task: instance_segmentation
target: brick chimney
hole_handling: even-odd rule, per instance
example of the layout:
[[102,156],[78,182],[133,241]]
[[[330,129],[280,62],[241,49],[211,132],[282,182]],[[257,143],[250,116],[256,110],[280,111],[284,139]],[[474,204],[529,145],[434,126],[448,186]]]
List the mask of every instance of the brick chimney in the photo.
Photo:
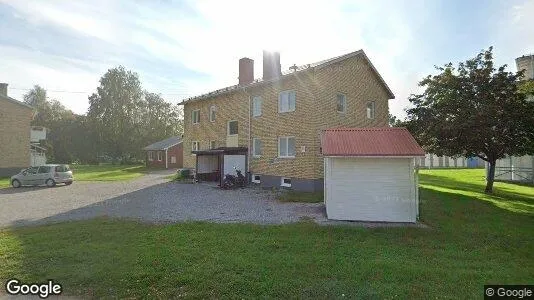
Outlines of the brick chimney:
[[6,83],[0,83],[0,95],[3,96],[7,97],[7,90],[8,84]]
[[263,50],[263,79],[266,80],[273,79],[278,77],[281,76],[280,52],[272,52]]
[[244,57],[246,58],[241,58],[239,61],[239,85],[245,85],[253,82],[254,80],[254,62],[252,59],[248,58]]

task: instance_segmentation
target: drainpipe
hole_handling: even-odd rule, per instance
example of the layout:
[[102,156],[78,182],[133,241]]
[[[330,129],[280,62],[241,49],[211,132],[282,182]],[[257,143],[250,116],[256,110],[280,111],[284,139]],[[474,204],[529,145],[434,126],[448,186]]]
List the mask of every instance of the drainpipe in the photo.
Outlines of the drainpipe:
[[165,166],[167,170],[168,168],[168,149],[165,149]]
[[251,97],[249,94],[248,99],[248,105],[249,109],[248,116],[248,152],[249,154],[247,158],[247,177],[249,172],[250,174],[249,160],[252,154],[251,149]]
[[249,175],[250,171],[250,160],[251,154],[252,156],[250,145],[251,147],[251,99],[251,95],[247,92],[245,88],[242,88],[242,90],[248,97],[248,137],[247,139],[248,147],[247,151],[248,155],[247,159],[246,168],[247,176]]

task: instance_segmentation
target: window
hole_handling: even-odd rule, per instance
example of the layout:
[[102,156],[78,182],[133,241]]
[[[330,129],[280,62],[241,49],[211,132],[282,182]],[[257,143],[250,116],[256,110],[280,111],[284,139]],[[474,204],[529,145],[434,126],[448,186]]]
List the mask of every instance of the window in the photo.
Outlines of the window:
[[171,164],[176,164],[176,156],[171,156]]
[[39,174],[45,173],[49,173],[50,171],[50,167],[48,166],[40,166],[37,173],[41,173]]
[[261,116],[262,112],[262,99],[260,96],[256,96],[254,97],[253,98],[252,103],[253,117],[256,117]]
[[211,141],[210,142],[210,149],[215,149],[216,147],[216,142],[217,141],[213,140]]
[[40,168],[38,167],[32,167],[27,169],[23,172],[26,172],[28,174],[36,174],[38,169]]
[[228,130],[227,128],[228,135],[237,135],[238,133],[238,121],[229,121],[228,124]]
[[346,96],[343,94],[337,94],[337,111],[343,113],[347,112],[346,111]]
[[296,93],[295,91],[284,91],[279,93],[279,113],[281,113],[295,111]]
[[279,157],[286,158],[291,158],[295,157],[295,138],[293,137],[280,137],[278,143],[279,141]]
[[154,159],[154,155],[153,151],[148,151],[148,159],[149,161],[153,161]]
[[157,151],[157,159],[158,161],[162,161],[162,155],[163,157],[162,152],[163,151]]
[[367,110],[366,108],[367,114],[367,118],[370,119],[374,119],[375,117],[375,102],[373,101],[367,103]]
[[262,154],[262,143],[260,139],[258,138],[253,138],[253,156],[256,157],[260,157]]
[[253,175],[252,178],[252,182],[255,183],[261,183],[261,176],[259,175]]
[[70,171],[70,169],[68,165],[59,165],[61,166],[56,166],[55,168],[55,172],[66,172]]
[[197,141],[192,141],[192,151],[198,151],[199,149],[199,142]]
[[282,177],[281,180],[281,186],[286,187],[291,187],[291,178]]
[[214,122],[216,119],[216,106],[211,106],[209,112],[210,112],[209,116],[210,122]]
[[193,110],[192,113],[191,117],[192,121],[192,124],[196,124],[200,123],[200,110]]

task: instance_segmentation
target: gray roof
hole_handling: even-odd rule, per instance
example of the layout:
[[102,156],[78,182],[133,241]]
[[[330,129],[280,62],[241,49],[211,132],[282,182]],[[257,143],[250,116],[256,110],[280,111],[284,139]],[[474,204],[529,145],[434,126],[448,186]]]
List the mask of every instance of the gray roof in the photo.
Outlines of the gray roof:
[[143,148],[143,150],[164,150],[169,148],[182,142],[181,137],[179,136],[174,136],[158,142],[154,143]]
[[297,66],[296,70],[287,70],[282,72],[281,76],[276,78],[267,80],[257,79],[248,84],[242,85],[235,85],[220,89],[205,94],[181,100],[183,101],[178,104],[182,105],[189,102],[206,99],[216,96],[233,92],[243,89],[269,83],[274,82],[293,74],[309,70],[315,68],[320,69],[332,64],[339,62],[358,55],[362,55],[371,68],[376,74],[380,81],[383,85],[392,99],[394,98],[394,94],[383,79],[364,52],[363,50],[359,50],[350,53],[324,60],[315,63]]
[[0,94],[0,99],[1,99],[17,104],[25,107],[30,109],[34,109],[33,107],[23,102],[21,102],[17,100],[7,96],[1,95]]

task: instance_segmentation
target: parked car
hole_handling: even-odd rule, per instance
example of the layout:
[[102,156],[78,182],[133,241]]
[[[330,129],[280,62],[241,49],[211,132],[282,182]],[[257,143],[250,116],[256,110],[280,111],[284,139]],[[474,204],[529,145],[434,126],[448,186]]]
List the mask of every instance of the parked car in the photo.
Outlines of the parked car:
[[74,179],[72,171],[71,171],[69,166],[64,164],[47,164],[47,165],[31,167],[23,170],[17,174],[11,177],[11,183],[14,188],[26,185],[41,185],[45,184],[49,187],[53,187],[58,183],[63,183],[66,185],[71,185]]

